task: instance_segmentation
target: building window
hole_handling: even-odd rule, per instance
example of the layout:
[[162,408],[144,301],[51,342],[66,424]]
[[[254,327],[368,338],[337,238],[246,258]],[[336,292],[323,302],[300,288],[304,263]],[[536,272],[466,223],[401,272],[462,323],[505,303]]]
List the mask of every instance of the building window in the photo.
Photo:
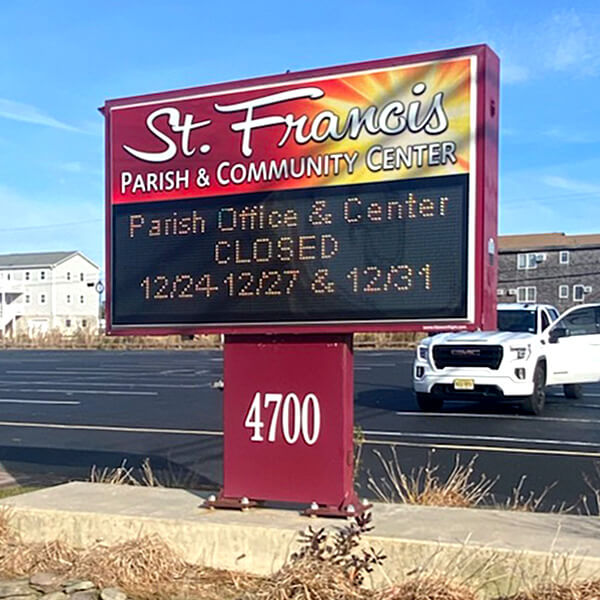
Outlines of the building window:
[[65,326],[68,328],[72,327],[71,326],[71,319],[66,319],[65,322]]
[[87,326],[87,320],[83,319],[81,322],[81,324],[82,328],[86,328]]
[[578,284],[573,286],[573,301],[578,302],[582,302],[584,301],[585,293],[585,286],[580,284]]
[[46,295],[44,294],[40,294],[39,299],[40,304],[45,304],[46,302]]
[[67,304],[71,304],[71,296],[69,293],[66,297],[66,302]]
[[525,287],[517,287],[517,302],[523,303],[536,302],[536,286],[529,286]]
[[82,294],[80,297],[80,303],[83,304],[85,303],[85,298]]
[[11,280],[11,273],[7,273],[7,280]]
[[80,273],[80,281],[83,282],[84,280],[84,273]]
[[560,285],[558,289],[558,297],[561,299],[567,299],[569,296],[569,286],[567,285]]
[[45,280],[46,278],[46,272],[42,270],[40,273],[40,280]]
[[559,255],[559,263],[562,264],[569,264],[569,251],[561,251]]
[[29,295],[25,295],[25,302],[26,304],[30,304],[31,302],[31,296]]
[[521,270],[526,269],[533,269],[537,268],[537,260],[536,253],[521,253],[523,254],[518,254],[517,259],[517,269]]
[[25,280],[28,281],[30,280],[30,272],[26,271],[25,274]]
[[71,274],[72,273],[68,272],[67,271],[66,276],[67,281],[70,281],[71,279]]

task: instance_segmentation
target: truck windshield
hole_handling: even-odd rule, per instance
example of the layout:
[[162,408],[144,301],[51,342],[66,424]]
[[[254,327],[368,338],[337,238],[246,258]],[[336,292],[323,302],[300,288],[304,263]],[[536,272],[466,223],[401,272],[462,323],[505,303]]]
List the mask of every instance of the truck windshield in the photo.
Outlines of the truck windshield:
[[500,331],[515,332],[523,332],[536,333],[536,310],[498,310],[498,328]]

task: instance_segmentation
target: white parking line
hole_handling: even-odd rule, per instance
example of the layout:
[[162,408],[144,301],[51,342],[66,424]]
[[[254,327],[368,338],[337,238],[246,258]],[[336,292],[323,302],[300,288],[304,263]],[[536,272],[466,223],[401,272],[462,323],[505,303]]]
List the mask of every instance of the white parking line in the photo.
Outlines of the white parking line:
[[600,458],[600,452],[593,452],[566,450],[513,447],[497,446],[475,445],[439,444],[433,443],[428,444],[415,442],[393,441],[386,440],[378,441],[370,440],[366,439],[364,443],[371,445],[397,446],[406,447],[435,449],[442,450],[488,452],[515,454],[546,455],[592,458]]
[[224,432],[212,430],[191,430],[181,429],[129,427],[94,425],[71,424],[49,423],[23,422],[0,421],[0,426],[8,427],[31,428],[44,428],[49,429],[72,430],[104,431],[134,433],[152,433],[203,436],[209,436],[222,437]]
[[[119,371],[109,372],[111,371],[101,372],[94,370],[88,373],[78,370],[64,370],[42,371],[9,370],[5,371],[5,375],[54,375],[58,376],[71,375],[76,375],[86,377],[106,377],[115,376],[122,377],[126,376],[135,377],[163,377],[167,376],[164,371],[150,371],[146,372],[138,371],[133,372],[130,370],[121,372]],[[177,373],[176,376],[195,377],[209,372],[205,369],[194,373],[182,374],[184,373]]]
[[427,413],[416,411],[399,411],[394,414],[404,417],[419,417],[428,419],[432,417],[435,418],[443,417],[462,418],[467,418],[471,419],[475,418],[488,419],[515,420],[522,420],[536,422],[540,421],[547,422],[577,423],[600,424],[600,419],[569,418],[563,417],[545,417],[539,416],[517,415],[487,414],[461,413]]
[[104,395],[125,395],[129,396],[134,395],[153,396],[157,396],[159,392],[131,391],[96,390],[72,390],[56,389],[34,388],[2,388],[2,392],[34,393],[57,393],[70,395],[77,394]]
[[600,442],[590,442],[550,439],[524,438],[497,436],[452,434],[442,433],[416,432],[366,431],[365,429],[364,434],[386,437],[399,437],[403,438],[410,437],[416,438],[435,439],[477,440],[482,441],[536,444],[552,444],[569,446],[592,447],[600,449]]
[[118,382],[120,383],[78,380],[76,381],[68,379],[63,382],[55,380],[29,380],[25,381],[19,380],[12,380],[0,380],[0,386],[7,385],[41,385],[63,383],[67,385],[87,386],[91,385],[95,386],[112,387],[140,387],[163,388],[177,388],[192,389],[208,387],[211,383],[193,384],[182,384],[138,383]]
[[18,404],[29,404],[52,405],[80,405],[79,401],[66,401],[39,400],[13,399],[0,398],[0,403],[4,403],[11,404],[11,403]]

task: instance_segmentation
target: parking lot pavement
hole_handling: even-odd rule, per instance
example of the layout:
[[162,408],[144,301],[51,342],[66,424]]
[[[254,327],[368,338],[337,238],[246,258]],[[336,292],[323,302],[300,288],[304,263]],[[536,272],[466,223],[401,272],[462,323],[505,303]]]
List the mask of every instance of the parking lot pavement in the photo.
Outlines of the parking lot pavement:
[[[222,391],[212,385],[222,377],[222,354],[217,351],[173,352],[3,351],[0,357],[0,483],[14,478],[23,481],[42,476],[48,481],[88,477],[92,466],[139,465],[146,457],[165,477],[207,488],[217,488],[222,479]],[[360,492],[369,496],[368,473],[376,480],[383,474],[375,449],[388,461],[395,451],[402,469],[409,471],[429,462],[443,473],[450,471],[458,454],[463,464],[476,456],[475,478],[483,474],[499,480],[493,488],[499,501],[508,498],[524,476],[523,493],[542,494],[547,487],[546,504],[579,504],[584,493],[592,501],[591,488],[597,475],[594,463],[600,463],[600,385],[586,386],[584,400],[565,400],[560,389],[549,391],[548,406],[544,417],[524,416],[517,405],[486,402],[447,402],[442,414],[419,413],[411,391],[411,351],[367,351],[355,353],[355,421],[365,434]]]

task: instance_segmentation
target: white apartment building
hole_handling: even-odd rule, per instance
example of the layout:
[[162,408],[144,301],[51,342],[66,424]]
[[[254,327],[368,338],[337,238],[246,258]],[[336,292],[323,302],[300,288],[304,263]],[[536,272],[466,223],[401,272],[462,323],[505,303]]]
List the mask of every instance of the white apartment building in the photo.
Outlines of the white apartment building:
[[99,267],[79,251],[70,252],[49,252],[0,255],[0,335],[7,336],[26,334],[33,336],[56,330],[64,334],[71,334],[80,329],[93,331],[98,329],[99,297],[97,286],[99,279]]

